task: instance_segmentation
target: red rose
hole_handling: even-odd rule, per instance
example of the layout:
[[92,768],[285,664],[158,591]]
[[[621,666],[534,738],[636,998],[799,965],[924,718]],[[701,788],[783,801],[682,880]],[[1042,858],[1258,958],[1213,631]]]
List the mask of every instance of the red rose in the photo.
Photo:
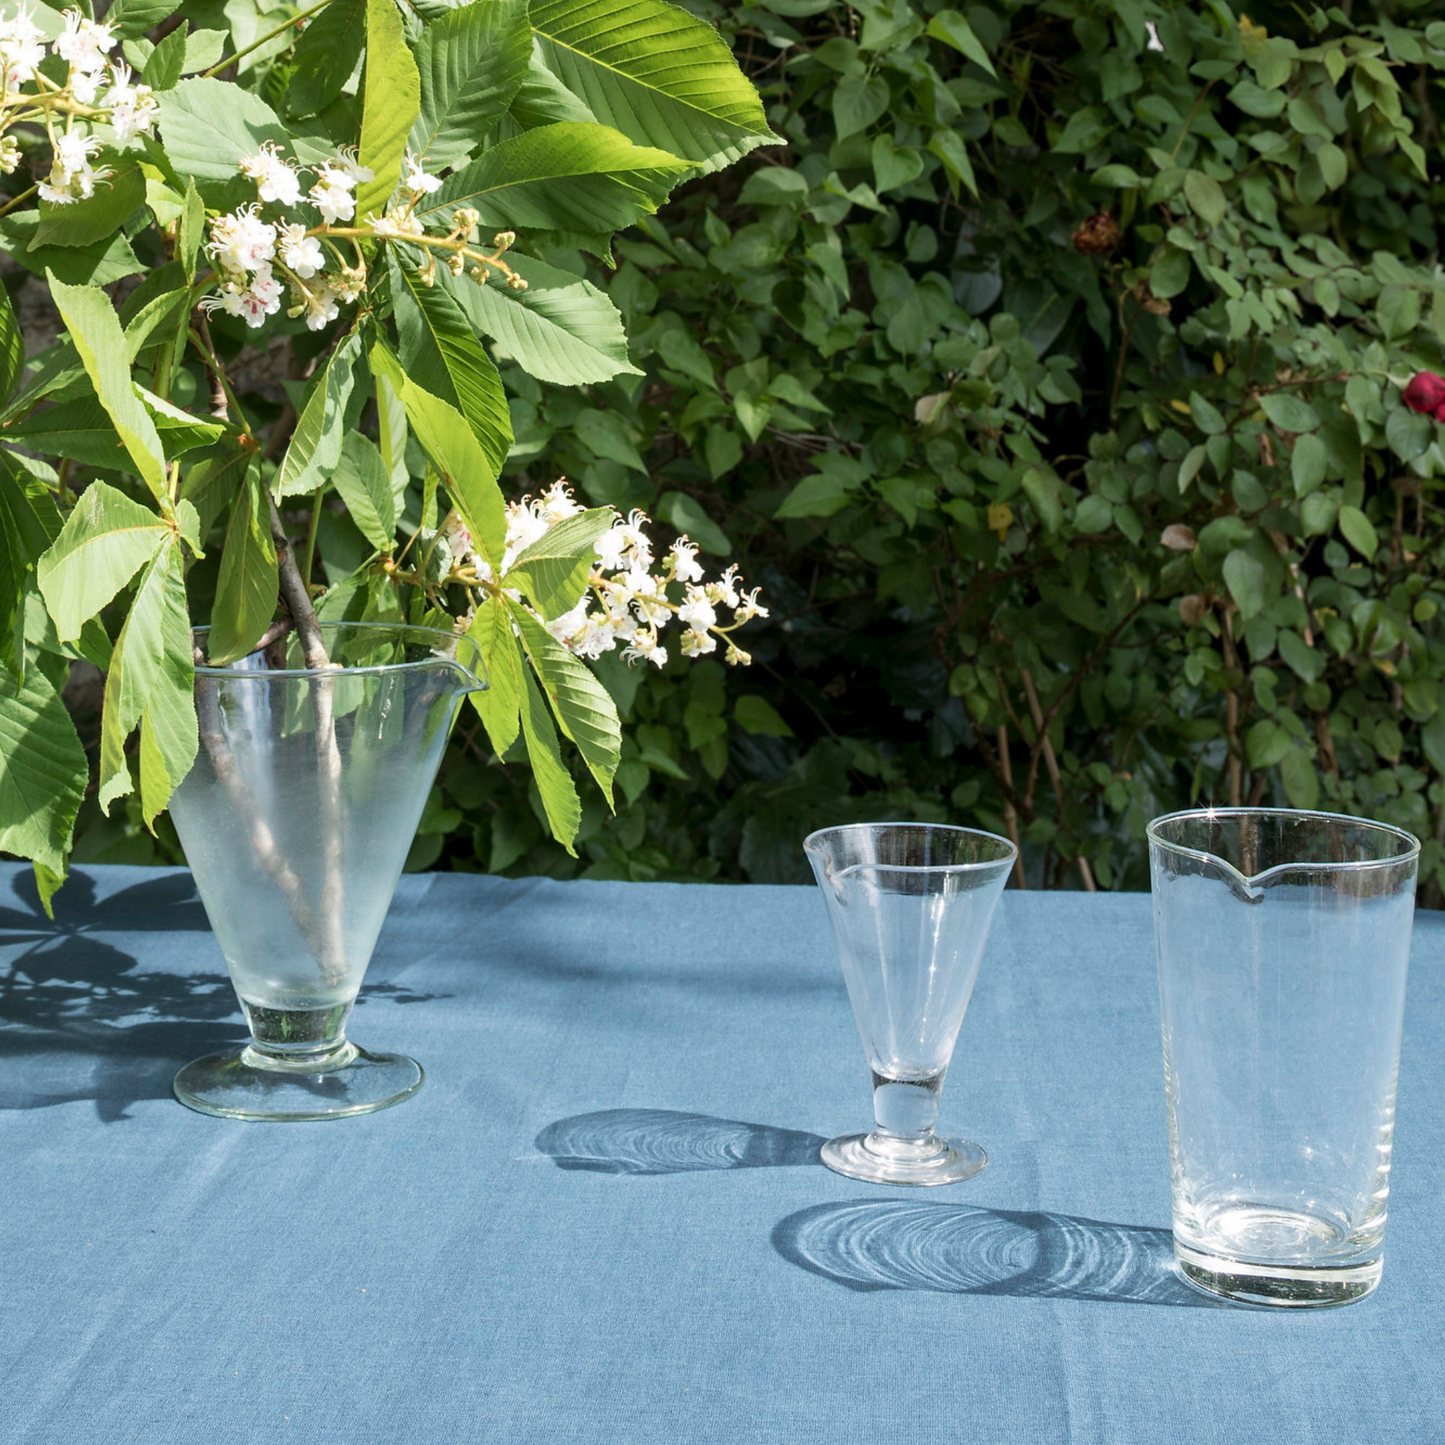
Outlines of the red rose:
[[1403,394],[1406,405],[1416,412],[1436,415],[1437,419],[1445,420],[1439,413],[1445,409],[1445,378],[1435,373],[1423,372],[1414,376],[1405,389]]

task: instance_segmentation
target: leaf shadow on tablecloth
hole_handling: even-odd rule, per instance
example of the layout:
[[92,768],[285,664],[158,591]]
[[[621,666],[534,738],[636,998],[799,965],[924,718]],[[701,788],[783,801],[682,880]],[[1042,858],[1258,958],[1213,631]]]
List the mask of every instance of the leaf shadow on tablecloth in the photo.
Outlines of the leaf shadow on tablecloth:
[[[247,1033],[225,971],[182,971],[197,951],[166,936],[178,933],[210,934],[210,926],[189,874],[179,873],[149,878],[99,899],[94,879],[77,869],[54,899],[55,919],[46,918],[29,872],[15,875],[12,906],[0,906],[0,946],[6,961],[0,965],[0,1109],[28,1109],[89,1100],[106,1123],[125,1118],[132,1103],[170,1097],[172,1077],[181,1065],[207,1052],[241,1042]],[[365,991],[394,995],[394,1002],[409,1002],[431,997],[383,983]],[[144,963],[113,940],[135,934],[141,951],[153,954]],[[208,938],[205,951],[221,962]]]
[[944,1203],[887,1200],[816,1205],[785,1217],[772,1232],[772,1245],[780,1256],[795,1266],[856,1291],[918,1291],[1207,1308],[1226,1308],[1188,1287],[1175,1271],[1171,1236],[1168,1230],[1100,1221],[1054,1213],[1010,1211]]
[[615,1174],[654,1175],[763,1167],[820,1165],[819,1150],[825,1141],[820,1135],[692,1113],[660,1109],[611,1109],[569,1117],[550,1124],[537,1135],[536,1147],[563,1169]]

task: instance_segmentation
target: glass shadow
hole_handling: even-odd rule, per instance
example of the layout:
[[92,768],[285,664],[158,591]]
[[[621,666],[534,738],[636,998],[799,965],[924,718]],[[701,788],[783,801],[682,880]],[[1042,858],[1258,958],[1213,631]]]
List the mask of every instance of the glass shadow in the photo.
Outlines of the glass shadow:
[[1189,1287],[1176,1274],[1170,1231],[1050,1213],[1003,1211],[973,1206],[895,1201],[816,1205],[785,1217],[774,1229],[770,1240],[778,1254],[795,1266],[856,1291],[909,1290],[1202,1308],[1222,1308]]
[[552,1157],[558,1168],[616,1174],[655,1175],[776,1166],[818,1165],[823,1136],[680,1111],[656,1109],[612,1109],[569,1117],[550,1124],[535,1137],[536,1148]]
[[[234,1044],[247,1036],[230,980],[224,971],[185,973],[143,966],[137,956],[116,944],[117,935],[135,934],[142,953],[148,936],[182,933],[210,934],[210,926],[190,876],[182,871],[146,879],[98,900],[95,879],[77,869],[54,899],[55,919],[45,916],[29,869],[13,875],[9,900],[0,906],[0,1109],[22,1110],[90,1100],[105,1123],[125,1118],[132,1103],[170,1097],[174,1070],[204,1046]],[[387,982],[362,990],[398,1004],[429,997]]]

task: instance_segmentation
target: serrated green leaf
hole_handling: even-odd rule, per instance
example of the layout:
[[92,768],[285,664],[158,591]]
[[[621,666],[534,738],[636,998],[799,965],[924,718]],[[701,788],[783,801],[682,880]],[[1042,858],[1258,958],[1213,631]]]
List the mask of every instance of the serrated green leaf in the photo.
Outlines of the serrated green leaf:
[[0,218],[0,246],[20,266],[42,278],[51,273],[67,283],[104,286],[144,270],[125,237],[118,234],[83,247],[46,246],[30,250],[40,219],[37,211],[22,211]]
[[117,35],[122,38],[138,36],[175,14],[175,6],[167,0],[116,0],[105,15],[107,23],[113,26]]
[[481,157],[447,179],[437,192],[417,203],[416,213],[433,224],[447,219],[459,204],[479,211],[483,228],[599,233],[624,228],[653,213],[689,167],[670,154],[636,145],[609,126],[559,122],[491,145]]
[[513,616],[521,632],[522,642],[564,735],[574,742],[608,802],[612,805],[612,781],[620,758],[621,740],[620,720],[611,697],[583,662],[552,637],[527,608],[512,608]]
[[712,26],[664,0],[531,0],[530,18],[543,62],[574,94],[582,97],[597,119],[641,144],[653,146],[689,162],[706,174],[729,164],[760,145],[778,143],[768,124],[758,95]]
[[0,402],[7,400],[17,381],[23,373],[25,362],[25,344],[7,290],[0,286]]
[[272,482],[272,495],[277,499],[314,492],[329,476],[341,455],[346,409],[356,382],[356,367],[362,356],[360,334],[352,331],[338,344],[320,377],[313,384],[299,416],[282,463]]
[[37,575],[40,591],[62,643],[79,637],[82,625],[107,605],[170,537],[173,531],[162,517],[105,482],[94,482],[85,490],[51,547],[38,559]]
[[1408,463],[1423,455],[1432,442],[1435,426],[1431,416],[1414,412],[1403,406],[1399,406],[1387,415],[1385,429],[1386,441],[1399,460]]
[[428,170],[435,172],[462,164],[478,149],[491,127],[506,112],[527,73],[533,50],[526,0],[489,0],[454,10],[427,27],[418,44],[415,56],[421,82],[420,111],[408,142],[414,155],[426,158]]
[[332,0],[325,9],[310,22],[299,38],[293,51],[291,75],[286,94],[286,108],[292,116],[312,116],[338,98],[354,71],[365,43],[367,0]]
[[596,560],[596,539],[613,524],[616,514],[610,506],[583,511],[552,526],[538,539],[519,553],[505,576],[506,584],[523,589],[543,617],[550,620],[563,614],[575,606],[585,591],[588,576]]
[[1313,763],[1302,747],[1294,746],[1285,754],[1280,763],[1282,780],[1287,800],[1292,808],[1311,811],[1318,806],[1320,794],[1319,778]]
[[193,764],[197,747],[197,726],[193,695],[194,674],[181,545],[173,538],[158,549],[146,568],[112,654],[103,703],[99,773],[99,801],[103,811],[134,787],[125,754],[125,741],[138,722],[141,726],[140,773],[142,811],[148,826],[166,806],[173,790]]
[[530,668],[524,665],[520,669],[522,688],[520,712],[522,730],[534,778],[553,837],[570,853],[575,855],[574,841],[581,822],[581,807],[575,785],[562,759],[554,727],[545,702]]
[[469,278],[445,278],[473,329],[493,338],[507,354],[538,380],[569,386],[598,383],[622,374],[641,374],[628,358],[628,344],[620,313],[604,293],[588,281],[529,256],[513,253],[509,258],[514,269],[529,283],[524,293],[496,284],[478,285]]
[[466,419],[497,476],[513,443],[510,416],[499,372],[476,338],[470,322],[450,290],[440,285],[426,286],[411,258],[392,253],[393,297],[401,363],[411,381],[456,408]]
[[182,265],[188,285],[194,282],[197,270],[198,256],[205,237],[205,208],[192,179],[188,178],[185,200],[181,216],[177,224],[175,259]]
[[1196,426],[1207,436],[1222,434],[1227,428],[1226,420],[1216,407],[1197,392],[1191,392],[1189,399],[1189,407],[1191,416]]
[[0,668],[0,850],[32,860],[54,874],[63,876],[75,819],[84,796],[88,775],[86,754],[54,680],[43,666],[30,666],[21,685],[6,671]]
[[258,96],[235,84],[207,77],[197,77],[183,81],[160,98],[159,128],[167,157],[176,175],[194,182],[203,197],[220,195],[225,188],[234,188],[239,176],[238,163],[243,156],[255,153],[264,142],[274,142],[284,148],[289,142],[288,132],[273,109]]
[[331,475],[331,484],[346,505],[349,516],[372,546],[383,553],[389,551],[395,546],[396,502],[391,480],[376,445],[361,433],[353,432],[346,436],[337,465]]
[[8,457],[0,453],[0,664],[20,683],[25,671],[24,638],[29,574],[60,528],[53,500],[45,489],[16,470]]
[[51,274],[49,289],[102,406],[110,417],[136,469],[159,504],[167,505],[164,453],[156,427],[132,385],[124,334],[108,296],[94,288],[68,285]]
[[248,470],[233,507],[222,553],[206,653],[212,665],[222,665],[251,652],[275,615],[278,592],[277,557],[264,485],[257,471]]
[[497,756],[502,759],[519,736],[521,702],[523,690],[522,670],[525,665],[513,630],[509,610],[494,597],[487,597],[477,609],[467,633],[481,650],[488,681],[487,690],[469,693],[468,697],[481,719]]
[[479,550],[493,568],[499,568],[505,548],[506,520],[504,501],[496,480],[498,471],[465,420],[453,405],[430,393],[408,377],[395,356],[379,341],[371,351],[372,372],[386,377],[400,398],[412,431],[443,479]]
[[1291,456],[1291,473],[1296,496],[1302,498],[1320,486],[1326,478],[1327,452],[1323,440],[1312,432],[1297,437]]
[[656,504],[654,515],[687,536],[703,551],[722,556],[729,556],[733,550],[731,541],[695,498],[685,493],[671,491],[661,495]]
[[356,194],[356,217],[382,213],[399,181],[407,140],[419,113],[420,83],[416,64],[408,48],[400,15],[392,0],[367,0],[367,44],[359,163],[375,172],[373,180],[359,184]]
[[161,39],[143,66],[139,80],[157,93],[173,88],[184,72],[188,46],[187,28],[183,23]]

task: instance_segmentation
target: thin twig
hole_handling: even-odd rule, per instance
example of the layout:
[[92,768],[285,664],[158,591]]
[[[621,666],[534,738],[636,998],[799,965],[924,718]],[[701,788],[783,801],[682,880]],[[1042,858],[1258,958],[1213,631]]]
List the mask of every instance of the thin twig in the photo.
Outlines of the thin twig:
[[[1022,681],[1044,758],[1057,799],[1061,822],[1065,801],[1060,770],[1043,716],[1036,689],[1029,670],[1023,667],[1020,671]],[[1085,889],[1091,893],[1098,890],[1087,858],[1080,852],[1077,859]]]
[[998,729],[998,754],[1005,783],[1008,790],[1005,794],[1004,809],[1005,828],[1017,851],[1013,869],[1016,886],[1021,890],[1026,890],[1026,885],[1023,870],[1017,812],[1011,799],[1013,781],[1009,750],[1007,728],[1001,724]]

